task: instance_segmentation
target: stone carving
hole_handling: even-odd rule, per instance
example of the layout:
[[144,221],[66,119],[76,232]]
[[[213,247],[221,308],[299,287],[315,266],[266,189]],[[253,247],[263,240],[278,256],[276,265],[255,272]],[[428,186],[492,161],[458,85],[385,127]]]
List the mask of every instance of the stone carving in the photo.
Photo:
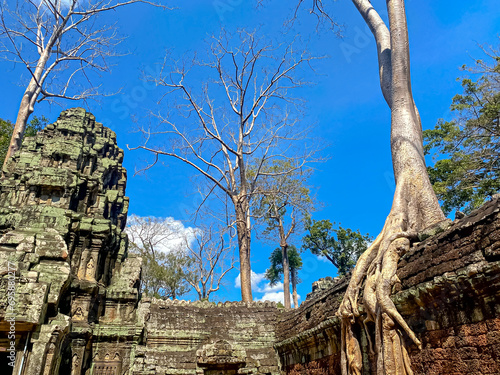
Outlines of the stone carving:
[[198,366],[212,370],[237,371],[240,367],[244,367],[246,363],[246,353],[243,348],[235,345],[231,345],[227,340],[219,340],[214,343],[205,345],[196,352]]
[[[325,278],[313,284],[313,291],[299,309],[284,312],[271,302],[228,302],[222,303],[177,301],[140,298],[141,259],[127,254],[127,239],[124,230],[129,200],[125,196],[126,172],[122,165],[123,151],[117,147],[115,134],[82,108],[61,112],[59,119],[34,137],[26,139],[22,147],[7,164],[0,185],[0,335],[6,336],[10,326],[7,318],[11,308],[8,293],[15,285],[16,347],[19,354],[26,347],[26,355],[19,355],[12,373],[27,375],[50,374],[120,375],[173,374],[183,375],[290,374],[338,374],[340,360],[340,321],[335,315],[348,282],[348,278]],[[498,361],[500,329],[500,197],[467,216],[426,231],[400,261],[392,295],[394,303],[424,344],[424,350],[410,349],[414,374],[499,374],[500,368]],[[370,374],[370,337],[362,341],[364,373]],[[5,347],[6,340],[0,340],[0,354]]]
[[72,368],[71,375],[76,375],[78,374],[79,366],[79,359],[77,354],[74,354],[72,358]]
[[[16,321],[20,348],[30,338],[34,349],[23,363],[23,369],[16,368],[15,372],[34,374],[43,373],[72,372],[77,357],[71,354],[71,348],[83,348],[84,356],[79,359],[80,372],[88,370],[91,366],[90,355],[92,348],[92,326],[99,322],[106,304],[106,289],[126,258],[126,235],[122,232],[126,223],[128,200],[125,196],[126,172],[122,166],[123,152],[117,145],[115,133],[95,121],[94,116],[79,107],[62,112],[56,123],[49,125],[35,136],[25,139],[22,147],[8,162],[4,170],[4,177],[0,182],[0,275],[9,264],[16,269]],[[133,286],[107,303],[116,306],[125,298],[124,305],[137,304],[138,291]],[[8,270],[0,280],[0,329],[5,318],[7,304],[5,288]],[[51,340],[33,339],[35,330],[53,334]],[[53,328],[55,317],[68,323],[64,330]],[[46,363],[37,368],[35,363]]]
[[94,267],[95,269],[94,263],[94,259],[91,257],[87,263],[86,270],[86,279],[89,280],[93,280],[94,278]]
[[103,360],[95,359],[93,371],[93,375],[121,375],[122,362],[119,354],[117,353],[111,354],[107,351]]
[[86,318],[85,317],[84,313],[81,307],[77,307],[75,311],[72,316],[74,322],[75,321],[82,321]]

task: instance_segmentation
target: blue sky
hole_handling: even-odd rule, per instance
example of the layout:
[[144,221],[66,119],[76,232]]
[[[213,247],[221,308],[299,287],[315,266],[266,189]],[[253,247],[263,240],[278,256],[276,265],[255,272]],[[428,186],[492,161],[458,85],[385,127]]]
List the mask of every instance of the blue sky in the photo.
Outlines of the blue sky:
[[[330,56],[315,65],[317,74],[310,77],[317,85],[302,91],[307,101],[305,121],[316,124],[316,134],[331,144],[326,152],[331,159],[319,166],[311,181],[317,189],[317,196],[326,206],[314,215],[314,219],[328,219],[375,236],[382,227],[391,205],[394,187],[389,145],[390,113],[382,97],[378,83],[375,43],[350,0],[335,1],[330,8],[335,20],[344,25],[342,40],[324,29],[316,33],[314,17],[303,11],[289,33],[298,33],[306,41],[312,54]],[[101,22],[116,23],[121,35],[128,37],[117,49],[126,55],[113,60],[114,66],[111,73],[97,79],[104,91],[114,92],[121,88],[120,94],[102,99],[99,103],[89,102],[88,109],[105,125],[117,132],[120,147],[138,145],[139,139],[133,128],[146,121],[148,111],[157,109],[156,101],[160,92],[150,84],[141,80],[142,72],[156,73],[167,49],[178,55],[202,50],[207,36],[218,33],[222,25],[230,32],[239,27],[258,30],[263,34],[280,41],[283,21],[290,15],[289,1],[268,0],[263,8],[255,9],[252,1],[232,0],[185,0],[176,10],[164,11],[143,5],[134,5],[103,16]],[[452,97],[461,90],[456,78],[463,75],[459,67],[483,56],[478,44],[498,45],[500,18],[497,0],[467,1],[407,0],[407,10],[411,55],[413,93],[425,128],[433,127],[439,118],[449,118],[449,106]],[[126,151],[124,163],[129,172],[127,194],[131,199],[130,212],[142,216],[151,215],[186,220],[185,210],[195,208],[199,200],[189,178],[194,172],[171,160],[164,160],[165,166],[156,166],[145,176],[133,176],[135,169],[147,155]],[[27,77],[22,67],[0,60],[2,96],[0,103],[0,118],[14,120],[23,91],[21,75]],[[302,301],[310,291],[311,283],[321,277],[337,275],[334,267],[305,253],[299,293]],[[268,265],[269,252],[277,246],[253,241],[252,268],[256,273],[255,299],[277,291],[266,286],[261,276]],[[61,109],[83,104],[64,101],[60,107],[40,104],[35,108],[35,115],[43,115],[54,121]],[[218,299],[238,300],[241,292],[235,286],[236,271],[228,275],[226,289],[218,293]],[[375,0],[372,4],[384,14],[385,1]]]

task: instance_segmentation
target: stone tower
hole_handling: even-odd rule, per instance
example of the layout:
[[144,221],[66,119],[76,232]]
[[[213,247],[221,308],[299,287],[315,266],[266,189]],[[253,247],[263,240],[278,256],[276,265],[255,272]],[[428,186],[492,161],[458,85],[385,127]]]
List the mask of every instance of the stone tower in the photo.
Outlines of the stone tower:
[[[93,373],[120,373],[125,352],[99,353],[99,344],[91,340],[99,331],[101,343],[107,341],[106,331],[116,340],[116,326],[123,330],[123,324],[135,320],[140,273],[140,259],[127,256],[127,238],[124,231],[129,200],[125,195],[126,171],[122,166],[123,152],[117,145],[115,133],[96,121],[93,115],[78,107],[63,112],[54,124],[49,125],[35,136],[25,139],[22,148],[8,161],[0,185],[0,329],[1,374],[84,374],[93,366]],[[136,335],[133,329],[126,335]]]
[[[141,259],[127,254],[127,238],[124,232],[128,203],[125,196],[126,172],[122,165],[123,151],[117,147],[115,134],[82,108],[64,111],[57,121],[33,137],[25,139],[22,148],[9,160],[0,183],[0,375],[47,375],[281,375],[340,374],[341,352],[340,320],[335,315],[349,280],[345,278],[327,279],[312,285],[314,291],[298,309],[285,311],[270,302],[225,302],[162,300],[139,297]],[[438,231],[432,227],[417,235],[419,239],[399,263],[392,298],[396,306],[423,344],[423,350],[411,345],[408,350],[414,375],[498,375],[500,369],[500,196],[463,219],[448,223]],[[359,325],[364,374],[374,373],[376,361],[364,329]]]

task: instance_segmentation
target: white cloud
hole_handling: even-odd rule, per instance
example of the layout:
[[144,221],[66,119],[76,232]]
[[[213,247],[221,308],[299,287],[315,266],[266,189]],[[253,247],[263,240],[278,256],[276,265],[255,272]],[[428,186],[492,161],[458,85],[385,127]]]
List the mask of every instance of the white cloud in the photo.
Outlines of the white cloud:
[[[271,301],[284,303],[284,293],[283,289],[284,287],[282,282],[279,282],[272,286],[270,284],[265,278],[265,273],[257,273],[252,270],[251,278],[252,292],[257,293],[265,293],[262,297],[257,300],[262,301]],[[241,288],[241,279],[239,273],[235,280],[235,288]],[[292,295],[290,292],[291,300],[293,301]],[[300,295],[298,295],[298,299],[300,300]]]
[[[251,277],[251,288],[253,292],[260,293],[277,292],[275,291],[283,290],[283,283],[279,282],[272,286],[271,286],[269,282],[265,277],[265,273],[257,273],[252,270]],[[241,277],[239,273],[235,280],[235,284],[234,284],[236,288],[241,288]]]
[[129,240],[141,246],[141,238],[146,238],[151,240],[155,249],[166,253],[183,248],[186,240],[190,245],[201,231],[196,228],[184,226],[182,222],[171,217],[164,218],[156,217],[142,217],[135,215],[130,215],[128,219],[127,227],[125,231],[129,235]]
[[[252,291],[260,292],[261,291],[261,287],[259,285],[261,282],[265,280],[265,273],[259,273],[259,274],[253,271],[251,271],[251,285]],[[237,274],[239,275],[235,278],[235,287],[237,288],[241,288],[241,274]]]
[[[252,292],[259,293],[266,293],[275,292],[283,290],[283,282],[278,282],[272,286],[266,278],[266,273],[257,273],[252,270]],[[241,274],[238,274],[234,280],[234,288],[241,288]]]
[[[263,297],[259,299],[261,301],[265,301],[280,302],[284,304],[284,293],[285,292],[282,291],[278,292],[271,292],[265,293]],[[293,305],[293,297],[291,293],[290,294],[290,298]],[[300,295],[298,295],[298,299],[300,302]]]
[[332,264],[325,256],[317,255],[315,255],[318,261],[325,263]]
[[282,290],[283,290],[283,283],[281,282],[279,282],[272,286],[271,287],[270,283],[266,283],[264,287],[265,288],[259,288],[261,289],[257,291],[266,293],[275,292]]

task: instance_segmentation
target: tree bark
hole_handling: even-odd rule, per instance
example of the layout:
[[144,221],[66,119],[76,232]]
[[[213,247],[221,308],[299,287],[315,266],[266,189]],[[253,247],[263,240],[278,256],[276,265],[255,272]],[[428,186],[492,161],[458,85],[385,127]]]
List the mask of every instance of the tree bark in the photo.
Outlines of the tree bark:
[[277,209],[276,205],[274,205],[274,209],[275,219],[277,222],[280,239],[280,245],[282,253],[283,280],[284,294],[284,306],[289,309],[291,308],[290,291],[290,271],[288,253],[288,244],[287,242],[289,234],[293,231],[293,223],[288,234],[285,233],[283,220]]
[[392,79],[391,56],[391,45],[390,34],[388,29],[384,22],[368,0],[353,0],[354,4],[362,16],[369,27],[376,40],[380,83],[383,95],[389,107],[392,107],[392,94],[391,89]]
[[408,228],[403,228],[403,230],[419,231],[445,218],[442,211],[429,179],[425,162],[422,138],[422,129],[417,109],[413,99],[411,86],[410,71],[409,43],[404,0],[387,0],[390,24],[392,53],[392,92],[393,104],[391,108],[391,148],[396,185],[404,186],[400,191],[402,201],[394,200],[399,205],[404,205],[403,210],[408,213]]
[[[357,302],[360,289],[364,281],[363,302],[367,317],[362,319],[367,331],[367,322],[375,322],[375,329],[377,361],[377,374],[412,374],[406,349],[400,336],[402,329],[419,348],[421,343],[398,312],[390,298],[392,286],[397,279],[396,272],[399,259],[409,248],[417,233],[427,227],[445,219],[429,180],[424,159],[420,118],[413,99],[411,87],[410,72],[409,45],[404,0],[387,0],[390,29],[390,46],[387,46],[386,28],[368,0],[353,0],[375,37],[378,47],[381,87],[391,111],[391,148],[396,187],[393,204],[382,231],[370,247],[360,258],[352,274],[351,279],[338,312],[342,319],[341,360],[342,374],[361,374],[362,364],[359,342],[350,328],[360,313]],[[387,67],[391,68],[390,85],[387,86]],[[390,64],[385,58],[390,54]]]
[[294,269],[292,269],[291,272],[291,279],[293,294],[293,298],[294,308],[297,309],[298,307],[298,303],[297,284],[297,274],[296,276],[297,271]]
[[[21,101],[13,132],[3,165],[4,168],[8,159],[20,148],[27,124],[28,119],[34,110],[34,105],[41,91],[42,79],[43,72],[45,68],[55,42],[60,37],[60,32],[56,30],[49,40],[47,45],[41,54],[36,66],[35,70]],[[65,22],[63,26],[67,23]]]
[[283,275],[284,279],[283,283],[284,287],[284,302],[285,308],[291,308],[290,289],[290,273],[288,255],[287,248],[288,250],[288,246],[287,244],[283,244],[281,245],[282,257]]
[[5,158],[3,162],[3,167],[5,167],[6,163],[15,152],[20,148],[27,124],[29,117],[33,112],[33,110],[30,104],[32,100],[35,91],[31,89],[31,83],[26,90],[21,101],[11,139]]
[[240,275],[242,299],[243,302],[251,302],[253,299],[252,295],[251,282],[250,246],[251,238],[251,231],[249,225],[248,209],[249,210],[247,197],[244,195],[236,196],[233,201],[235,207],[237,235],[238,239],[240,264]]

